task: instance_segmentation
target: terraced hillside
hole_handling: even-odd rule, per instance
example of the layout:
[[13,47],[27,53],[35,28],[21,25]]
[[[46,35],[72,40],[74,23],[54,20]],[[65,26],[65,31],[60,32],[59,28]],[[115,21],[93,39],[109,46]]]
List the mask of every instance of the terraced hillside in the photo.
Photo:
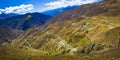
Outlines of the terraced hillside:
[[[61,13],[52,18],[46,25],[40,27],[28,29],[24,34],[20,36],[16,39],[11,42],[10,44],[13,48],[20,49],[24,51],[29,51],[40,52],[38,53],[42,55],[36,55],[38,54],[28,56],[27,55],[28,59],[34,60],[34,56],[38,60],[38,59],[42,59],[41,56],[45,56],[45,57],[43,60],[45,60],[47,56],[48,60],[49,60],[49,56],[51,60],[56,60],[55,58],[59,59],[58,58],[65,60],[80,60],[78,59],[82,60],[86,59],[87,60],[119,60],[120,58],[119,52],[120,48],[120,14],[119,10],[120,6],[120,1],[118,0],[104,0],[103,2],[91,4],[83,5],[78,8],[68,11]],[[19,57],[14,57],[17,59],[19,59]],[[53,58],[50,57],[52,56]],[[68,58],[70,57],[71,59]],[[38,58],[39,57],[41,58]]]
[[[45,25],[45,26],[37,28],[27,30],[25,34],[21,36],[17,39],[12,42],[11,45],[14,45],[12,46],[22,48],[29,49],[35,49],[41,51],[45,54],[50,56],[61,55],[78,55],[82,53],[86,53],[87,54],[93,51],[99,51],[111,48],[118,48],[120,44],[120,27],[119,12],[120,5],[118,5],[120,2],[119,0],[113,0],[107,1],[109,0],[102,1],[104,2],[99,3],[84,5],[79,8],[74,9],[74,10],[67,11],[56,16],[52,18],[51,22],[47,22],[49,23]],[[74,11],[74,12],[77,18],[72,17],[73,14],[70,13],[74,13],[70,11]],[[108,11],[101,10],[100,11],[101,7],[107,8],[105,9]],[[66,16],[71,17],[67,19],[66,18],[67,18]],[[66,20],[62,19],[61,17],[65,18]],[[109,16],[105,14],[110,14]],[[90,14],[91,16],[88,15],[90,13]],[[112,15],[115,14],[116,16]],[[92,7],[95,6],[97,7]],[[95,8],[94,10],[92,9]],[[89,12],[89,13],[85,13],[88,12]],[[60,19],[62,20],[57,20]],[[84,14],[88,14],[86,15]],[[72,15],[70,16],[68,15]],[[86,7],[87,6],[89,7]],[[117,7],[119,8],[116,8]],[[77,10],[79,11],[76,11]],[[69,13],[66,13],[67,12]],[[115,13],[116,12],[118,13]],[[92,14],[93,13],[95,14]]]
[[[73,53],[76,54],[79,52],[80,53],[88,53],[95,50],[103,50],[107,48],[114,48],[119,47],[120,43],[119,44],[120,38],[120,30],[119,17],[102,17],[98,16],[100,17],[85,18],[87,19],[79,20],[69,20],[58,22],[59,23],[50,24],[47,26],[42,27],[28,30],[23,36],[21,36],[17,39],[12,42],[12,45],[21,48],[29,48],[36,49],[40,51],[42,51],[49,55],[67,55],[73,55]],[[67,54],[68,53],[70,54]]]

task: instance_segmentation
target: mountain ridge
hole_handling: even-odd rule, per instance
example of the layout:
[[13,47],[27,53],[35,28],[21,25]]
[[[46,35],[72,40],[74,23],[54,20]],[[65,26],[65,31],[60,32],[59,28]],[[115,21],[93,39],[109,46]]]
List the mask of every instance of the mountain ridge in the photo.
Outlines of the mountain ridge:
[[54,16],[62,12],[73,9],[79,7],[77,6],[67,6],[69,7],[55,9],[42,12],[42,13],[47,15]]
[[0,15],[0,19],[10,18],[11,17],[19,15],[20,14],[11,13],[7,14],[2,12]]
[[[105,1],[91,4],[86,4],[74,9],[75,10],[69,10],[59,14],[50,19],[49,22],[53,23],[54,22],[62,20],[66,20],[74,18],[79,19],[81,19],[85,17],[90,17],[95,16],[99,14],[100,15],[102,15],[102,14],[103,12],[104,14],[103,13],[104,16],[112,16],[116,15],[115,16],[120,14],[118,13],[116,13],[120,11],[119,8],[119,1],[117,0],[111,0],[107,1],[109,0],[103,0]],[[110,12],[106,14],[105,12]],[[115,10],[112,10],[113,9]]]
[[15,16],[14,17],[6,18],[0,21],[0,26],[7,27],[9,27],[15,29],[25,30],[32,27],[43,26],[41,25],[45,24],[46,21],[48,21],[46,20],[52,17],[44,14],[38,13],[27,13],[27,14]]

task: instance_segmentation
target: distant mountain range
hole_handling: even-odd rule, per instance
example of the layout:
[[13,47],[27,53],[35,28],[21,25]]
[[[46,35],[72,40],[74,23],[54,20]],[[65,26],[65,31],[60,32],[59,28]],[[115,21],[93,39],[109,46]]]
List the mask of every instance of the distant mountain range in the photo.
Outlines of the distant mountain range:
[[[46,21],[50,18],[51,18],[51,16],[39,13],[26,13],[28,14],[14,16],[7,18],[6,16],[5,18],[0,20],[0,26],[5,27],[7,27],[15,29],[25,30],[29,28],[34,27],[43,26],[41,25],[45,24]],[[5,14],[4,14],[2,15],[7,15]]]
[[44,25],[47,21],[48,19],[62,12],[73,9],[79,7],[77,6],[68,6],[70,7],[60,8],[56,9],[43,12],[39,13],[35,12],[37,13],[31,13],[23,14],[19,14],[11,13],[7,14],[2,12],[2,14],[0,14],[0,26],[10,28],[22,30],[25,30],[32,27],[36,27]]
[[2,12],[0,15],[0,19],[10,18],[11,17],[19,15],[20,14],[11,13],[7,14]]
[[73,9],[79,7],[77,6],[71,6],[67,7],[55,9],[42,12],[41,13],[52,16],[56,16],[55,15],[65,11]]

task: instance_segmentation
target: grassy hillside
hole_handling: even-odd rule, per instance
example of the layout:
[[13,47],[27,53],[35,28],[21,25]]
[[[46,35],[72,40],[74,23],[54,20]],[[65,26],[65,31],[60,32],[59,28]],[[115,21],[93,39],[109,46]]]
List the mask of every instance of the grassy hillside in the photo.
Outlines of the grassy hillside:
[[[82,53],[88,53],[93,50],[102,50],[108,48],[114,48],[119,46],[120,26],[120,24],[116,24],[116,20],[118,22],[119,17],[109,17],[97,16],[95,17],[88,18],[81,20],[68,20],[59,22],[42,27],[28,30],[24,35],[19,37],[19,38],[13,41],[12,44],[13,46],[23,48],[23,46],[31,48],[37,49],[44,52],[49,55],[73,55],[79,52]],[[114,21],[115,22],[110,22],[110,21]]]
[[[44,26],[37,28],[30,29],[26,31],[27,32],[12,42],[11,45],[15,46],[13,47],[26,48],[31,48],[36,49],[42,51],[46,54],[50,56],[59,55],[73,55],[83,53],[90,53],[90,52],[95,50],[96,51],[103,50],[107,48],[114,48],[119,47],[119,45],[120,37],[119,39],[120,33],[120,19],[118,14],[119,14],[119,9],[120,5],[117,4],[120,3],[120,1],[116,0],[112,0],[103,2],[97,3],[90,4],[84,5],[83,5],[79,8],[77,8],[73,10],[67,11],[58,15],[54,16],[51,21],[52,23],[49,22]],[[74,17],[68,16],[71,17],[65,20],[60,17],[67,18],[67,17],[69,14],[72,15],[75,15],[73,14],[70,13],[78,13],[78,14],[74,14],[77,16]],[[102,6],[102,9],[105,8],[105,12],[104,10],[100,10],[101,8]],[[110,10],[111,12],[109,16],[106,14],[109,14]],[[61,19],[62,20],[57,20],[57,19]],[[89,14],[91,15],[89,16],[88,14]],[[112,9],[113,11],[111,11]],[[117,13],[115,13],[116,11]],[[65,14],[66,16],[64,16]],[[54,20],[55,18],[55,22]],[[96,7],[93,7],[94,6]],[[117,7],[119,8],[116,8]],[[89,8],[89,11],[88,10]],[[79,11],[76,11],[77,10]],[[69,13],[66,13],[67,12]],[[93,13],[95,14],[92,14]],[[113,15],[114,14],[116,15]],[[78,18],[75,18],[76,17]],[[73,19],[70,19],[71,18]]]
[[[32,56],[31,60],[39,59],[48,60],[46,59],[56,60],[56,58],[62,60],[79,60],[77,59],[84,60],[117,60],[115,59],[119,60],[120,58],[119,52],[120,48],[120,14],[119,10],[120,6],[119,4],[120,2],[119,0],[106,0],[104,1],[99,3],[95,3],[91,4],[83,5],[81,7],[71,10],[61,13],[52,18],[46,25],[40,27],[28,29],[24,34],[20,36],[16,39],[11,42],[10,45],[11,46],[17,49],[20,49],[24,51],[27,50],[28,52],[31,51],[38,52],[44,56],[46,57],[39,57],[41,56],[36,54]],[[31,56],[27,56],[28,58]],[[17,59],[19,59],[18,57]]]
[[82,54],[78,56],[50,56],[42,55],[41,53],[33,51],[23,50],[15,48],[8,46],[1,46],[0,44],[0,56],[1,54],[0,59],[3,60],[108,60],[106,59],[113,60],[119,60],[120,58],[119,53],[120,55],[119,49],[120,51],[120,48],[111,49],[103,51],[99,51],[98,53],[92,53],[85,55],[87,54]]
[[69,10],[59,14],[50,19],[49,23],[53,23],[59,21],[67,20],[75,18],[73,19],[83,19],[85,17],[90,17],[98,15],[107,16],[116,16],[120,15],[120,13],[117,12],[120,12],[120,1],[118,0],[105,0],[102,2],[90,4],[86,4],[79,7],[73,10]]

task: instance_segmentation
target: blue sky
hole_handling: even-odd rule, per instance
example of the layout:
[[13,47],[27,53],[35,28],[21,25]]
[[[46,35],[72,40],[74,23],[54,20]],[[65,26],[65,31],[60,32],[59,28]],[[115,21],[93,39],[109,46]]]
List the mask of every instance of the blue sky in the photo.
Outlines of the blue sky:
[[39,12],[55,9],[65,7],[79,5],[90,3],[101,1],[102,0],[0,0],[0,11],[2,11],[6,13],[21,13],[25,14],[23,13],[34,12]]

